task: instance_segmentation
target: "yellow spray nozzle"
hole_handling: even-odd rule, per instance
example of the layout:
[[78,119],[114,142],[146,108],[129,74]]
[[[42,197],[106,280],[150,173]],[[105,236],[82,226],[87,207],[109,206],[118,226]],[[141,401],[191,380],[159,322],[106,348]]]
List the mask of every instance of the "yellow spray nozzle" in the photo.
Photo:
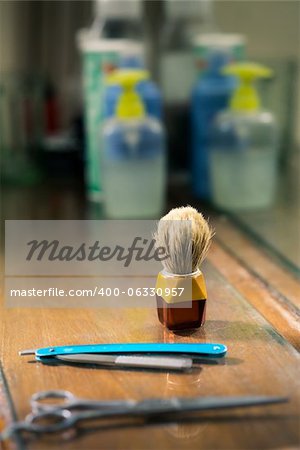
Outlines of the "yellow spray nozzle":
[[269,78],[272,74],[272,70],[262,65],[254,63],[247,62],[243,63],[233,63],[228,65],[224,67],[222,72],[226,75],[233,75],[237,76],[242,79],[251,80],[258,78]]
[[113,72],[107,78],[107,82],[110,84],[120,84],[123,88],[128,89],[134,88],[135,85],[141,81],[145,80],[149,78],[149,72],[145,70],[133,69],[121,69]]
[[144,108],[143,102],[138,94],[135,89],[136,84],[140,82],[149,78],[149,72],[145,70],[138,70],[122,69],[114,72],[110,75],[107,79],[108,84],[117,84],[121,86],[122,92],[118,100],[116,110],[116,116],[122,119],[135,118],[139,118],[143,117],[145,113]]
[[259,109],[260,105],[260,100],[257,92],[253,85],[254,81],[259,78],[268,78],[272,76],[272,70],[262,65],[248,62],[242,63],[235,63],[225,66],[222,71],[223,74],[236,76],[240,79],[240,83],[234,92],[230,102],[230,108],[239,111],[251,111]]

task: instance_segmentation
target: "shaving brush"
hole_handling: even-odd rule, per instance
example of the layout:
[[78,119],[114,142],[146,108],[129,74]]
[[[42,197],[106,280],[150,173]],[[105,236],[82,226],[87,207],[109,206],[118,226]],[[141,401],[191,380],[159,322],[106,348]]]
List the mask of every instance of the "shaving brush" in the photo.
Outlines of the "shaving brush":
[[212,230],[202,214],[192,207],[180,207],[172,210],[159,221],[155,236],[156,248],[163,247],[167,256],[162,262],[164,270],[158,274],[156,289],[156,295],[158,311],[158,317],[161,323],[171,330],[179,330],[197,328],[203,325],[205,320],[207,293],[204,278],[200,266],[207,254],[213,234]]

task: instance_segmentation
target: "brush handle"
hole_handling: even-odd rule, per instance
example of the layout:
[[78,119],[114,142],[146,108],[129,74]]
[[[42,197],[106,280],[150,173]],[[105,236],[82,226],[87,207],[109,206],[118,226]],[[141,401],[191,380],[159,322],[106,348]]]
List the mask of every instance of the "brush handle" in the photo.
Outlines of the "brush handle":
[[87,354],[85,353],[96,354],[128,354],[139,353],[144,354],[148,353],[179,354],[197,355],[215,357],[221,357],[225,355],[227,351],[227,347],[225,345],[216,343],[122,343],[118,344],[109,344],[87,345],[64,346],[43,348],[36,350],[35,353],[36,359],[41,361],[45,358],[54,357],[57,355]]

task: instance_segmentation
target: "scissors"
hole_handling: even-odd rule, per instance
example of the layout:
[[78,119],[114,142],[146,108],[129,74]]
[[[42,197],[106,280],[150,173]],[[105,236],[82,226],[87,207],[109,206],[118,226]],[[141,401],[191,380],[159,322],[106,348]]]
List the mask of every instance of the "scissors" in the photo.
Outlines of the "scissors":
[[238,397],[206,397],[184,398],[175,397],[169,398],[152,398],[140,401],[130,400],[121,400],[99,401],[82,399],[65,390],[51,390],[35,393],[30,399],[31,412],[23,421],[12,423],[0,436],[0,441],[9,438],[18,432],[26,432],[37,435],[57,433],[74,428],[82,422],[98,419],[129,417],[142,417],[146,420],[157,416],[183,414],[181,413],[255,406],[283,403],[289,400],[285,397],[250,396]]

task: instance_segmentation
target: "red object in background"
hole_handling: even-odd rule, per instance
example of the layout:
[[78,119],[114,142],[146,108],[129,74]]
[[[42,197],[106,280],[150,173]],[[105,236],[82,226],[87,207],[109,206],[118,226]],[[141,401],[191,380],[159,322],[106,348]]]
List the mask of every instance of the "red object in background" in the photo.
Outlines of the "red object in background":
[[50,85],[46,88],[45,99],[45,127],[46,135],[52,134],[56,133],[59,129],[59,110],[57,98],[54,88]]

